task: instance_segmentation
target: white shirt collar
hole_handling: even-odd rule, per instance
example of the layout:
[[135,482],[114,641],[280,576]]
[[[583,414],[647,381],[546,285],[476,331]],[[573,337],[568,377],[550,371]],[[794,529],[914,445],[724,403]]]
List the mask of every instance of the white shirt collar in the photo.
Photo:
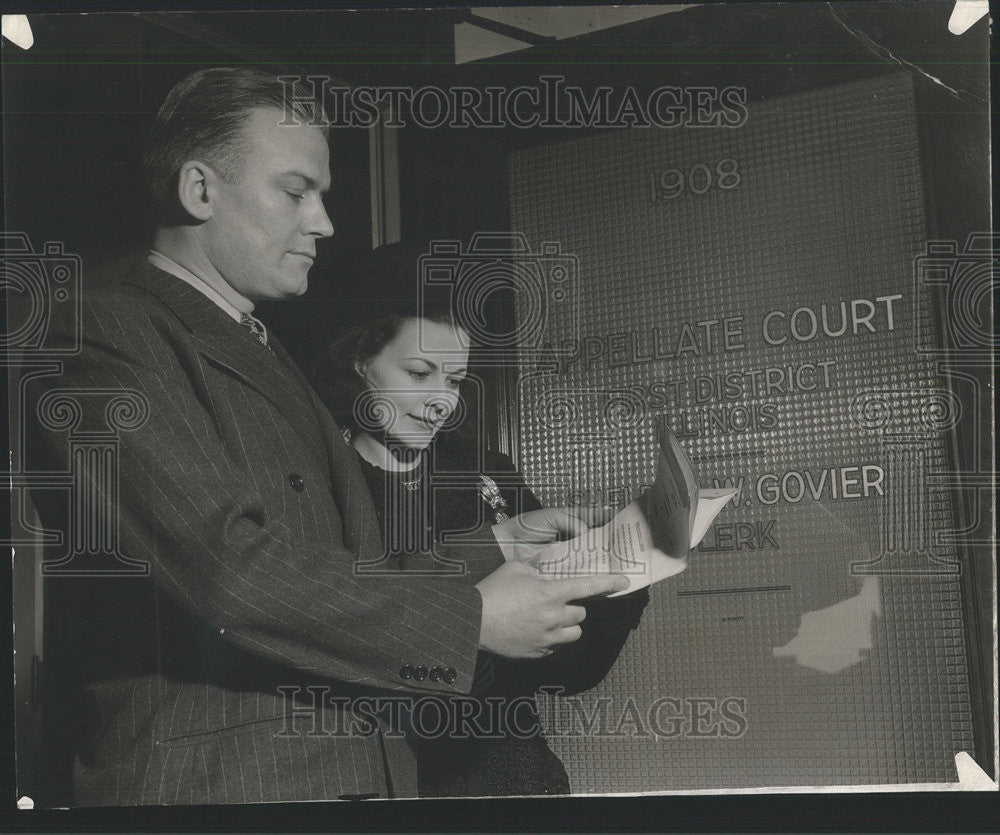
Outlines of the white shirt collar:
[[218,287],[212,285],[205,279],[168,257],[154,250],[150,250],[147,257],[150,264],[184,281],[202,293],[238,323],[243,315],[252,313],[255,305],[223,281]]

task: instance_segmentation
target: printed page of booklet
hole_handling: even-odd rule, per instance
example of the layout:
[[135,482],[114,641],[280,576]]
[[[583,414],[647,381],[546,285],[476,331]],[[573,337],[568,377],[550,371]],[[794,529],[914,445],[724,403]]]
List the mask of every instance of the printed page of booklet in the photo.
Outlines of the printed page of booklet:
[[673,432],[662,422],[657,429],[660,452],[654,484],[605,525],[591,529],[575,539],[554,543],[543,549],[537,567],[542,576],[555,579],[598,573],[622,573],[630,578],[629,588],[610,596],[616,596],[638,590],[674,575],[686,568],[691,549],[699,543],[716,517],[737,492],[737,488],[699,489],[693,465]]

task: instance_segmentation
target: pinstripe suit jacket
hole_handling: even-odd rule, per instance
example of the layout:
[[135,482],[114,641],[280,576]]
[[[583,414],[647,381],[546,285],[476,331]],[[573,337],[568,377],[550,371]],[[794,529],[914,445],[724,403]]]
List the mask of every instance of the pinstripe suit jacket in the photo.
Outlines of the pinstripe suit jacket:
[[[107,292],[83,300],[83,351],[66,360],[63,374],[36,380],[28,386],[29,415],[43,414],[55,396],[77,400],[75,425],[38,419],[30,442],[37,467],[70,469],[69,435],[107,429],[107,391],[134,390],[148,403],[149,417],[140,427],[118,433],[118,536],[121,554],[149,565],[148,577],[114,576],[121,563],[112,556],[79,556],[68,566],[94,568],[91,578],[55,575],[47,580],[46,666],[50,671],[47,707],[57,737],[73,741],[75,804],[84,805],[211,803],[331,799],[353,795],[415,796],[415,758],[391,711],[378,714],[371,696],[469,692],[476,667],[482,600],[471,583],[503,562],[502,554],[485,528],[450,546],[447,558],[466,561],[465,578],[406,576],[391,558],[377,575],[358,572],[358,562],[378,563],[383,547],[374,509],[357,462],[332,419],[279,344],[275,357],[196,289],[148,264]],[[76,480],[74,500],[83,519],[110,489],[90,468]],[[47,527],[65,527],[65,508],[38,495],[36,503]],[[450,674],[436,681],[405,674],[403,667],[439,666]],[[49,344],[67,344],[72,322],[54,322]]]

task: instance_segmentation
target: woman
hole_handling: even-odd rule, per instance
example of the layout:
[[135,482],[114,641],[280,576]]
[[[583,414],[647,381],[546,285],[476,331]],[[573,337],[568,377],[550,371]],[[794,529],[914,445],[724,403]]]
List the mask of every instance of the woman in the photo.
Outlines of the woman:
[[[383,527],[386,558],[406,561],[413,555],[428,553],[444,533],[461,531],[541,507],[507,456],[483,453],[471,430],[476,426],[461,392],[468,379],[470,335],[456,323],[446,298],[421,296],[419,307],[415,300],[417,250],[392,244],[372,252],[366,268],[354,274],[360,285],[379,296],[357,307],[354,323],[324,353],[314,369],[314,385],[357,453]],[[460,699],[448,701],[449,721],[435,723],[435,732],[418,734],[418,784],[421,797],[568,794],[568,775],[542,734],[534,694],[544,684],[572,691],[592,686],[606,674],[648,599],[645,591],[623,597],[589,603],[581,639],[545,659],[528,661],[507,659],[481,651],[472,694],[481,706],[473,733],[441,733],[441,729],[473,728],[472,724],[454,721]]]

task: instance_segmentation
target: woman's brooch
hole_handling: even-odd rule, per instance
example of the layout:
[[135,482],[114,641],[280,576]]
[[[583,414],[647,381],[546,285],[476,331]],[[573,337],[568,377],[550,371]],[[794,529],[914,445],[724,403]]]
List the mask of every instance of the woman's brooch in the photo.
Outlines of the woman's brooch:
[[484,502],[492,509],[497,524],[507,521],[510,518],[507,512],[507,504],[494,480],[485,474],[481,474],[480,479],[479,492]]

